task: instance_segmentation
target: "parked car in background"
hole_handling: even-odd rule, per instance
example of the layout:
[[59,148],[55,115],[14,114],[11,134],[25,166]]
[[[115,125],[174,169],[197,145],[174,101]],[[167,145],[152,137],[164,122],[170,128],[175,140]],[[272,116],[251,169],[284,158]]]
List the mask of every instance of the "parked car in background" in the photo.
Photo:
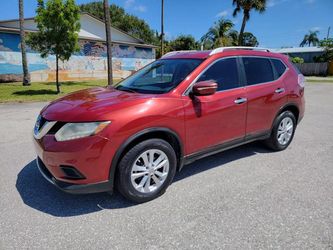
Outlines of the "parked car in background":
[[228,47],[208,51],[186,52],[171,52],[119,83],[115,87],[95,88],[72,93],[51,103],[41,111],[34,129],[34,142],[37,154],[38,167],[45,178],[62,190],[71,193],[87,193],[112,191],[114,186],[127,198],[136,202],[146,202],[163,194],[172,181],[176,172],[181,170],[183,166],[200,158],[256,140],[263,140],[273,151],[285,150],[292,141],[297,125],[304,116],[304,77],[295,69],[286,56],[257,48]]

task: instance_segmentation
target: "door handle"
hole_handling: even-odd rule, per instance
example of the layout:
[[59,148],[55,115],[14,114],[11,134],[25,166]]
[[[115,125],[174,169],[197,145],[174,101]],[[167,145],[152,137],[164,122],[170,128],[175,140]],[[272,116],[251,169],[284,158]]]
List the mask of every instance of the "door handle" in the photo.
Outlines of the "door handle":
[[282,93],[286,90],[283,88],[279,88],[275,90],[275,93]]
[[238,98],[234,100],[234,103],[239,104],[245,103],[247,100],[247,98]]

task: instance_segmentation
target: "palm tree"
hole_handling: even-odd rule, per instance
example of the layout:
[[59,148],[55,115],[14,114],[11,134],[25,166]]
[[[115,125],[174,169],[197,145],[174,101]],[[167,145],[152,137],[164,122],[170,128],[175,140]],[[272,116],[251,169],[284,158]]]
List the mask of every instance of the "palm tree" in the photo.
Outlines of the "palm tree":
[[22,59],[23,75],[23,86],[29,86],[30,84],[30,79],[28,69],[26,51],[25,33],[24,28],[24,17],[23,0],[19,0],[19,24],[20,28],[21,50]]
[[238,41],[239,35],[238,31],[234,30],[231,30],[228,34],[232,41],[232,45],[231,43],[232,46],[236,46],[238,45]]
[[201,40],[205,45],[205,47],[210,47],[208,48],[223,46],[227,46],[232,45],[232,39],[229,35],[229,33],[234,25],[231,21],[227,19],[221,18],[216,22],[214,26],[212,26],[209,30],[201,39]]
[[319,31],[309,31],[309,33],[304,36],[303,40],[300,44],[300,47],[303,47],[308,44],[309,48],[310,47],[312,43],[313,46],[319,45],[319,40],[318,35]]
[[112,62],[112,51],[111,32],[111,22],[109,6],[108,0],[104,0],[104,16],[105,22],[106,38],[107,54],[108,72],[108,85],[113,85],[113,81]]
[[243,36],[245,28],[246,23],[250,18],[250,11],[253,9],[259,12],[259,13],[263,13],[265,11],[266,7],[266,0],[233,0],[233,5],[237,6],[234,10],[233,15],[234,17],[238,16],[236,15],[243,10],[243,18],[241,27],[239,35],[238,44],[239,46],[243,45]]

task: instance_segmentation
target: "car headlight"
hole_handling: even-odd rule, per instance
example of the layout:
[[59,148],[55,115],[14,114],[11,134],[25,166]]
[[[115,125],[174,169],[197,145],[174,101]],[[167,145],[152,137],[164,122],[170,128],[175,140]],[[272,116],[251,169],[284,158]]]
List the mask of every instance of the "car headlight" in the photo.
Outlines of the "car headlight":
[[67,123],[63,126],[56,132],[55,137],[57,141],[64,141],[81,138],[91,136],[96,134],[105,128],[110,122],[111,121],[107,121],[105,122],[96,122],[76,123]]

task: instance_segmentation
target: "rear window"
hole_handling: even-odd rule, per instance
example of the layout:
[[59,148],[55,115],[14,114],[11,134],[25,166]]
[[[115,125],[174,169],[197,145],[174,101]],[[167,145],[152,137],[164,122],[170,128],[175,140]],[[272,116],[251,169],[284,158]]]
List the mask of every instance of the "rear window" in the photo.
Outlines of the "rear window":
[[273,81],[274,81],[274,76],[272,66],[269,59],[268,58],[248,57],[244,57],[242,58],[246,75],[247,85],[251,85],[268,82]]
[[271,59],[272,62],[277,73],[278,78],[285,72],[286,68],[287,67],[283,64],[285,63],[280,62],[282,61],[278,59]]

